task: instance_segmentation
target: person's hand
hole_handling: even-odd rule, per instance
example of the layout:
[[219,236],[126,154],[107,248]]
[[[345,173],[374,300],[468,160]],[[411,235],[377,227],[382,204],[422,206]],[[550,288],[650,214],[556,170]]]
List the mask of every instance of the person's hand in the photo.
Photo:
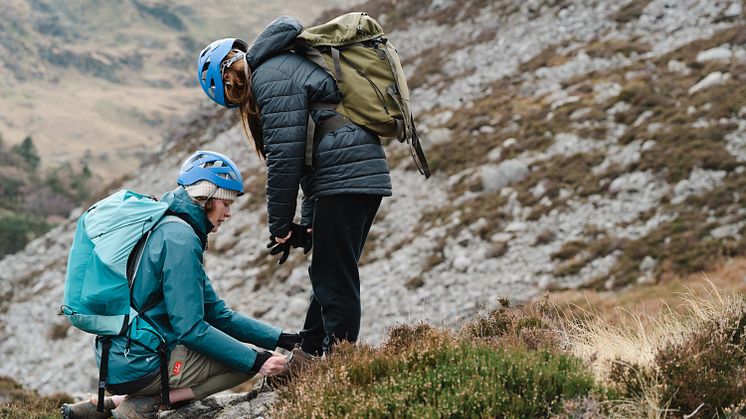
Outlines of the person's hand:
[[309,253],[313,245],[312,236],[312,228],[293,223],[292,223],[286,237],[278,238],[271,236],[267,248],[271,249],[269,254],[273,255],[282,254],[277,264],[282,264],[288,259],[290,248],[302,248],[305,254]]
[[289,243],[293,248],[302,248],[305,254],[311,251],[312,245],[312,230],[310,227],[297,224],[293,223],[287,238],[286,237],[285,243]]
[[304,254],[308,254],[311,250],[313,245],[312,236],[312,228],[305,226],[300,226],[299,233],[300,238],[299,242],[299,246],[293,246],[298,247],[303,248]]
[[277,374],[282,371],[287,361],[287,357],[276,353],[273,353],[273,356],[266,361],[264,363],[260,369],[260,373],[266,376],[271,376]]
[[279,242],[283,239],[278,239],[271,235],[270,240],[266,247],[271,250],[269,254],[273,256],[282,253],[278,261],[278,264],[283,264],[288,258],[291,246],[287,241]]
[[293,226],[296,224],[292,223],[294,224],[291,224],[291,228],[288,232],[287,236],[283,238],[275,238],[276,242],[281,244],[285,244],[292,236],[293,232]]

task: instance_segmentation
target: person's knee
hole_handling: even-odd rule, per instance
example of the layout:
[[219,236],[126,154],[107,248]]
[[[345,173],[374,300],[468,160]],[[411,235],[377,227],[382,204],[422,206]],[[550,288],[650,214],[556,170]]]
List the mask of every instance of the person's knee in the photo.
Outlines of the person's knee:
[[326,315],[332,312],[336,312],[353,315],[361,313],[361,300],[358,292],[341,293],[337,292],[327,292],[325,290],[316,293],[316,298],[322,308],[322,313]]

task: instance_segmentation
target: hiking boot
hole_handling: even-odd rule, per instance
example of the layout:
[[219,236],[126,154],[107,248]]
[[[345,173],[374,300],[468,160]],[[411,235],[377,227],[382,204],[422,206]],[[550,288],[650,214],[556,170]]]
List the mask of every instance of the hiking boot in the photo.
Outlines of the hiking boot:
[[112,410],[116,407],[113,400],[110,398],[105,398],[104,411],[99,413],[97,410],[97,403],[90,400],[86,400],[72,404],[64,403],[61,408],[62,419],[103,419],[110,418],[112,414]]
[[160,398],[152,396],[127,396],[117,409],[113,411],[114,418],[121,419],[148,419],[155,418]]
[[272,387],[276,387],[286,385],[291,379],[295,377],[303,370],[309,366],[319,358],[306,353],[297,345],[288,356],[286,364],[279,373],[269,377],[267,377],[268,384]]

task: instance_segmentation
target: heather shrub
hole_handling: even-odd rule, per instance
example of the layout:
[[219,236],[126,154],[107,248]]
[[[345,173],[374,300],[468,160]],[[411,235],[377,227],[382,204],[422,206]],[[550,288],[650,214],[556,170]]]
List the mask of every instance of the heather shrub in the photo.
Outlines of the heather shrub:
[[510,309],[504,300],[502,308],[479,317],[459,332],[452,332],[426,324],[395,326],[379,348],[341,343],[332,355],[318,362],[280,392],[273,414],[277,417],[503,417],[509,418],[544,417],[562,412],[565,400],[584,398],[597,391],[592,375],[579,360],[553,346],[554,339],[537,339],[535,332],[548,333],[550,321],[540,317],[541,310],[535,307]]
[[548,295],[544,295],[539,301],[530,305],[511,308],[508,299],[500,299],[500,307],[483,314],[477,315],[475,319],[465,325],[461,332],[466,338],[478,338],[492,340],[504,344],[521,345],[531,349],[536,349],[541,347],[550,348],[556,348],[559,344],[558,327],[556,323],[558,318],[549,301]]
[[737,310],[730,311],[720,318],[715,318],[701,327],[685,340],[662,348],[657,355],[655,361],[664,385],[663,395],[670,403],[671,408],[683,413],[690,413],[699,408],[701,417],[709,417],[723,415],[726,409],[736,406],[746,401],[746,315],[746,305],[742,304]]

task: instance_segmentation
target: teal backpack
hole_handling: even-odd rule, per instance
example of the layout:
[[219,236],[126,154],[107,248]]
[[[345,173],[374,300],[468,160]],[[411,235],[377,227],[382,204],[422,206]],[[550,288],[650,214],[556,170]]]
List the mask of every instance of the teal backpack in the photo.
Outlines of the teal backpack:
[[155,335],[160,345],[152,350],[158,351],[161,366],[162,398],[164,404],[168,406],[168,354],[164,339],[142,314],[161,302],[157,301],[146,307],[132,307],[131,292],[144,246],[151,233],[159,226],[171,222],[187,223],[176,216],[165,215],[169,205],[151,197],[127,190],[121,190],[95,204],[82,214],[77,223],[74,239],[68,258],[62,312],[76,328],[96,336],[96,346],[101,345],[101,353],[98,388],[98,411],[104,411],[104,393],[107,384],[109,351],[112,337],[125,336],[129,341],[150,342],[154,339],[149,334]]

